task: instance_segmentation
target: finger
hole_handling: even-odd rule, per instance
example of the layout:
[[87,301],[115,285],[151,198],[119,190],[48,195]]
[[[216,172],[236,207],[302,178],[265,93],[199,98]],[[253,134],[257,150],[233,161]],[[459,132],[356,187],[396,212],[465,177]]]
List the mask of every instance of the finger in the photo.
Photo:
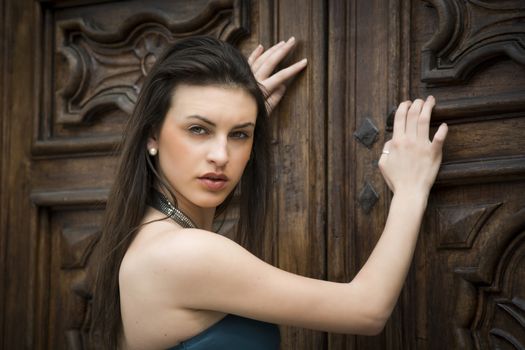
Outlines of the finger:
[[400,104],[397,109],[395,115],[394,120],[393,135],[393,139],[398,139],[402,137],[405,133],[406,121],[406,116],[409,108],[411,104],[411,101],[405,101]]
[[423,106],[418,120],[417,133],[418,138],[424,140],[429,140],[429,128],[432,110],[435,104],[435,100],[432,96],[428,96]]
[[385,151],[389,153],[390,149],[391,139],[384,144],[383,151],[380,157],[378,164],[380,170],[387,185],[391,191],[395,191],[392,184],[386,175],[385,170],[386,162],[388,158],[389,154],[384,153]]
[[291,37],[285,44],[280,47],[269,57],[265,60],[257,71],[256,75],[259,79],[263,80],[267,78],[274,71],[276,67],[291,50],[295,43],[295,37]]
[[381,168],[381,164],[385,162],[387,158],[386,157],[390,154],[391,142],[393,140],[388,140],[390,141],[385,142],[379,161],[379,164]]
[[448,133],[448,127],[446,123],[442,123],[435,134],[433,139],[432,144],[436,151],[441,151],[443,145],[445,140]]
[[281,70],[262,82],[263,84],[270,93],[276,88],[284,83],[284,82],[293,77],[306,67],[307,63],[307,59],[304,59],[286,68]]
[[263,46],[260,43],[252,52],[249,57],[248,60],[249,65],[251,66],[257,58],[261,55],[264,50]]
[[284,95],[286,90],[286,86],[284,85],[279,85],[267,99],[267,106],[268,114],[272,114],[271,113],[275,107],[277,105]]
[[273,46],[267,50],[253,62],[252,69],[252,70],[255,74],[260,68],[263,63],[277,50],[286,43],[282,41]]
[[390,152],[391,144],[392,140],[390,140],[386,142],[385,143],[383,147],[383,151],[385,151]]
[[379,160],[379,164],[384,163],[386,160],[386,158],[390,153],[391,144],[392,140],[386,141],[383,147],[381,155]]
[[419,116],[424,102],[420,99],[416,99],[412,104],[409,109],[407,115],[405,133],[407,136],[415,138],[417,137],[417,125]]

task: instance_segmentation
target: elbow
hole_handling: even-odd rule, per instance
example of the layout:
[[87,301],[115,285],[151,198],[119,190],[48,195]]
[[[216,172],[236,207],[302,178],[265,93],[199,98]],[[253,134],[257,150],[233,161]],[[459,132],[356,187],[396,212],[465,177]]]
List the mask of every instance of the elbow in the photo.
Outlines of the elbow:
[[367,320],[367,322],[363,326],[361,335],[370,336],[375,336],[380,334],[384,330],[387,320],[387,318],[381,317],[372,317]]
[[390,316],[390,312],[384,309],[373,307],[375,308],[368,308],[362,315],[361,321],[363,321],[360,328],[360,335],[371,336],[375,336],[379,335],[383,331],[388,320]]
[[369,293],[370,289],[367,284],[363,284],[363,282],[354,281],[349,284],[354,287],[353,299],[361,301],[354,305],[356,313],[354,313],[354,320],[358,320],[357,327],[354,331],[354,334],[369,336],[376,336],[382,333],[391,314],[393,308],[388,302],[385,302],[384,297],[375,293]]
[[376,336],[380,334],[384,329],[386,324],[386,320],[377,320],[372,323],[367,327],[366,332],[364,335],[371,336]]

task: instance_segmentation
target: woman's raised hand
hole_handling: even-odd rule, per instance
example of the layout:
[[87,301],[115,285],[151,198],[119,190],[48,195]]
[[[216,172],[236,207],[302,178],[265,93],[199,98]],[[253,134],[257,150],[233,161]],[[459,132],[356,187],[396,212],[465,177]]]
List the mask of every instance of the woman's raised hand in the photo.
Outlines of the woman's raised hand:
[[268,113],[269,115],[284,95],[286,88],[285,82],[293,77],[301,71],[307,64],[307,60],[304,59],[290,66],[272,74],[276,67],[287,55],[295,45],[295,38],[291,37],[287,42],[282,41],[273,46],[265,51],[261,44],[249,56],[248,61],[256,78],[266,91],[266,97]]
[[383,176],[389,187],[394,193],[410,191],[409,193],[421,193],[427,195],[435,180],[442,158],[442,147],[446,137],[448,129],[446,124],[441,124],[432,141],[429,140],[429,129],[431,113],[435,103],[434,97],[430,96],[424,101],[418,98],[414,102],[406,101],[400,104],[395,114],[393,133],[393,138],[385,144],[379,163],[379,167]]

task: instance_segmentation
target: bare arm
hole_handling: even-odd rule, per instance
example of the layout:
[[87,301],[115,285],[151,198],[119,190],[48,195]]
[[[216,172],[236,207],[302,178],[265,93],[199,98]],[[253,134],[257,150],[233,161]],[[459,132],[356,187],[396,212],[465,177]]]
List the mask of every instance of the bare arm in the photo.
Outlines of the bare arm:
[[377,312],[385,322],[391,314],[402,287],[411,262],[416,244],[422,218],[426,207],[428,195],[437,174],[442,157],[442,146],[447,134],[447,126],[443,123],[436,133],[433,142],[429,141],[429,127],[431,111],[436,102],[431,95],[426,101],[416,100],[412,104],[408,101],[401,104],[396,112],[393,139],[387,142],[384,149],[389,154],[383,153],[378,164],[388,185],[394,193],[385,227],[382,235],[368,260],[352,282],[367,290],[369,299],[377,308]]
[[428,195],[441,161],[441,149],[447,133],[446,125],[442,125],[431,143],[428,137],[430,115],[434,102],[433,97],[424,102],[420,100],[401,104],[396,114],[393,139],[384,146],[390,153],[381,157],[379,166],[394,195],[384,232],[369,259],[355,278],[349,283],[338,283],[307,278],[278,269],[260,260],[232,241],[219,235],[196,229],[184,230],[185,234],[174,234],[170,241],[161,245],[166,253],[156,253],[161,260],[156,270],[148,273],[157,275],[168,284],[165,289],[169,295],[177,295],[178,308],[214,310],[271,322],[328,331],[358,334],[376,334],[381,331],[396,302],[412,258],[422,216],[425,209]]

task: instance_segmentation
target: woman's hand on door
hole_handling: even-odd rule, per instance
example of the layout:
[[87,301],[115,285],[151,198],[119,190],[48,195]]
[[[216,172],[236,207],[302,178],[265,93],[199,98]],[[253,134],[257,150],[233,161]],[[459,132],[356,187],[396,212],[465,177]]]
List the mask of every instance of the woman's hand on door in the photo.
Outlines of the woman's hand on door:
[[442,147],[448,131],[447,125],[443,122],[430,142],[429,132],[431,113],[435,103],[434,97],[430,96],[424,101],[418,98],[414,102],[406,101],[400,104],[396,112],[394,122],[393,138],[385,144],[379,163],[379,167],[386,182],[391,190],[395,193],[399,191],[411,192],[418,191],[427,195],[435,180],[442,158]]
[[285,58],[295,45],[296,41],[292,36],[287,42],[282,41],[271,47],[265,51],[262,45],[258,45],[250,55],[248,61],[256,78],[265,90],[266,102],[268,114],[272,112],[283,96],[286,90],[286,82],[290,80],[306,67],[307,63],[306,58],[278,71],[273,73],[277,65]]

